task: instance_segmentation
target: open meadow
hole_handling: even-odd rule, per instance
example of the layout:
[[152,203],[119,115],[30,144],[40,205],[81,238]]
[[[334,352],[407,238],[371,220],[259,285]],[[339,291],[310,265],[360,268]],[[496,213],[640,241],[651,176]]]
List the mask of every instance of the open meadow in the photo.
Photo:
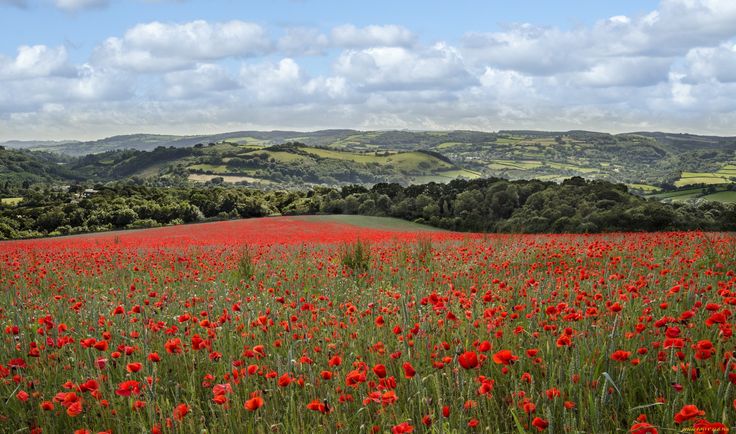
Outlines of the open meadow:
[[487,235],[446,232],[389,219],[344,216],[254,219],[70,237],[0,243],[0,397],[0,432],[109,433],[419,432],[438,433],[608,432],[663,433],[685,430],[725,433],[736,421],[736,367],[731,310],[736,301],[736,236],[726,233],[622,233],[598,235]]

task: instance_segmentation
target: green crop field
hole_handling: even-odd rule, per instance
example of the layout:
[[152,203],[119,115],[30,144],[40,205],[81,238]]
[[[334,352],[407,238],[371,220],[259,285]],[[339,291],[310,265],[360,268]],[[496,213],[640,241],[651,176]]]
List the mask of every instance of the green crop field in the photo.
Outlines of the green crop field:
[[222,165],[199,164],[189,166],[189,170],[209,172],[219,174],[223,174],[230,173],[226,166]]
[[638,184],[634,183],[632,184],[626,184],[629,188],[651,193],[652,192],[656,192],[660,190],[660,188],[653,186],[645,184]]
[[220,175],[198,174],[190,174],[188,177],[189,180],[197,182],[206,182],[210,181],[215,178],[222,178],[225,183],[230,183],[232,184],[241,182],[245,182],[257,184],[272,184],[272,181],[251,177],[246,176],[228,175]]
[[418,231],[441,232],[445,232],[445,230],[408,221],[395,218],[354,215],[317,215],[313,216],[305,216],[289,217],[292,219],[299,220],[323,222],[334,222],[344,224],[348,224],[353,226],[371,228],[383,230],[399,230]]
[[23,197],[11,197],[9,198],[0,198],[0,204],[10,206],[18,205],[23,199]]
[[703,196],[703,199],[706,200],[715,201],[725,203],[736,203],[736,191],[722,191],[724,192],[719,192]]

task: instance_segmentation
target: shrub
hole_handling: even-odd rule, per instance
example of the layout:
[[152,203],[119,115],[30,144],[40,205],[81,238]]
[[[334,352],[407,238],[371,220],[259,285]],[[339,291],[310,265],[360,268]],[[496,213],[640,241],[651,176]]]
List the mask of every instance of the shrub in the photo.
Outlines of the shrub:
[[343,266],[357,272],[362,272],[367,271],[370,265],[370,249],[368,245],[360,240],[358,240],[351,244],[345,244],[342,249],[341,254],[341,262]]
[[236,277],[240,280],[250,280],[255,274],[256,268],[254,255],[250,247],[246,246],[241,249],[239,257],[237,261]]

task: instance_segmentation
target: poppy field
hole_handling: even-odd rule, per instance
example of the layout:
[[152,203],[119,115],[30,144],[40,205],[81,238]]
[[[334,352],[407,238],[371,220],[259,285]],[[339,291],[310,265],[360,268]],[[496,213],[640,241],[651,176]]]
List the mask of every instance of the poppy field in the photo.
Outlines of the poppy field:
[[725,233],[623,233],[596,235],[486,235],[353,226],[348,222],[279,217],[85,236],[0,243],[0,431],[42,433],[247,433],[356,432],[365,433],[537,432],[726,433],[736,420],[736,362],[732,333],[732,306],[736,304],[736,235]]

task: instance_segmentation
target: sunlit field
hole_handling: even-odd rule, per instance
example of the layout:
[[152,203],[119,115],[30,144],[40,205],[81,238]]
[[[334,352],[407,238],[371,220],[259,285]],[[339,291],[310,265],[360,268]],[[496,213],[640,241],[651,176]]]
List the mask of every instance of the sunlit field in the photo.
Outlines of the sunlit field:
[[0,432],[85,432],[140,433],[461,432],[519,433],[526,432],[726,432],[736,418],[736,360],[733,356],[731,306],[735,304],[736,237],[721,233],[649,233],[590,235],[487,235],[424,231],[419,228],[382,226],[378,228],[350,225],[350,220],[271,218],[64,238],[0,243],[0,322],[3,334],[0,343]]

